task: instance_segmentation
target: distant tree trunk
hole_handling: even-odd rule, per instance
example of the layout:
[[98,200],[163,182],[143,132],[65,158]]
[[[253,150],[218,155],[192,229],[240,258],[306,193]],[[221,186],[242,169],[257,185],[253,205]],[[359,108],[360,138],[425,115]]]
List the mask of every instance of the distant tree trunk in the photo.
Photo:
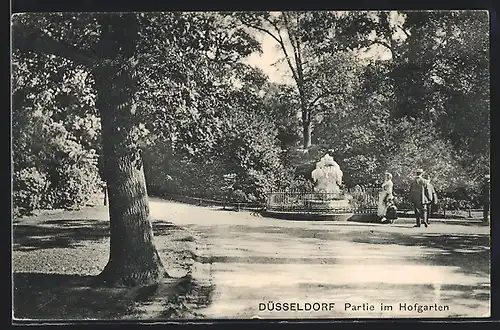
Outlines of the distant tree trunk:
[[104,206],[107,206],[107,188],[104,188]]
[[108,285],[123,286],[147,285],[158,282],[165,275],[163,266],[153,240],[153,233],[149,215],[149,206],[141,153],[139,149],[134,146],[135,108],[134,102],[135,66],[125,47],[111,47],[117,40],[133,41],[134,35],[123,35],[123,27],[129,29],[133,22],[118,18],[106,18],[106,25],[101,34],[101,57],[111,59],[102,63],[93,70],[96,83],[97,97],[97,105],[101,118],[105,171],[105,177],[108,189],[110,224],[110,253],[108,263],[98,278]]
[[[309,149],[311,145],[312,130],[312,126],[310,109],[308,109],[306,105],[306,101],[305,97],[301,94],[300,99],[302,116],[302,126],[303,148],[305,149]],[[301,89],[299,88],[299,90],[303,90]]]
[[490,219],[490,176],[488,175],[487,174],[483,180],[483,222],[488,223],[489,223]]
[[310,122],[307,122],[303,123],[303,147],[304,149],[308,149],[311,145],[312,130]]

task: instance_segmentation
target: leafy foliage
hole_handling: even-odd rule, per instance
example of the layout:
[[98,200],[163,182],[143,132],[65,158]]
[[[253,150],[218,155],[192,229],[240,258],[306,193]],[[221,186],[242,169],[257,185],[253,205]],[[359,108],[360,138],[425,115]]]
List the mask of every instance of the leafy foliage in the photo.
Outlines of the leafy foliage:
[[239,18],[243,24],[260,33],[270,36],[276,43],[295,83],[296,92],[289,96],[295,96],[300,109],[302,129],[303,148],[308,149],[311,145],[311,130],[316,122],[323,114],[325,110],[330,111],[334,108],[342,108],[342,101],[349,95],[353,87],[357,85],[356,62],[350,52],[340,45],[335,37],[337,33],[335,21],[339,19],[338,14],[331,12],[314,13],[289,11],[272,13],[266,12],[235,13],[235,16]]
[[[38,173],[46,182],[46,187],[33,192],[36,203],[25,209],[40,208],[75,208],[83,206],[92,200],[102,188],[96,163],[99,148],[100,121],[95,115],[94,104],[95,96],[88,83],[88,73],[78,67],[68,65],[68,62],[54,57],[31,54],[30,56],[18,57],[14,61],[13,120],[13,135],[14,173]],[[23,194],[22,190],[15,185],[14,190],[15,194]],[[13,180],[23,180],[24,174]],[[21,205],[27,204],[18,200]]]
[[[260,110],[263,105],[262,99],[258,96],[260,83],[258,79],[253,82],[255,89],[241,87],[230,90],[226,100],[224,117],[219,119],[222,125],[220,136],[212,148],[210,145],[205,148],[203,157],[194,157],[184,148],[175,148],[174,144],[159,138],[154,149],[149,150],[147,159],[150,163],[148,171],[148,183],[154,189],[169,193],[188,194],[199,197],[224,199],[229,197],[241,202],[263,201],[266,192],[275,188],[281,182],[280,177],[284,175],[285,170],[281,163],[280,152],[273,123],[267,119]],[[229,175],[232,179],[229,184],[226,179]],[[246,87],[252,82],[249,80]]]
[[[396,186],[405,190],[414,167],[424,167],[439,191],[446,194],[457,192],[469,199],[478,199],[478,178],[489,170],[489,51],[487,34],[488,18],[485,12],[464,11],[430,12],[378,12],[324,12],[182,13],[144,13],[123,16],[123,28],[135,26],[137,39],[118,40],[111,47],[129,48],[129,60],[106,57],[101,40],[106,15],[61,13],[16,15],[13,20],[13,143],[16,204],[27,212],[39,207],[73,208],[86,204],[100,188],[104,168],[100,121],[97,113],[96,70],[84,58],[97,62],[96,66],[115,61],[114,66],[133,74],[137,86],[122,86],[137,110],[130,118],[127,145],[144,151],[149,192],[183,194],[208,198],[228,198],[240,201],[262,201],[266,191],[278,189],[311,189],[310,173],[315,162],[327,149],[334,149],[334,156],[344,172],[344,182],[347,187],[378,185],[384,170],[393,173]],[[275,40],[295,82],[290,86],[271,83],[264,72],[242,63],[246,56],[262,50],[255,33],[265,33]],[[53,52],[32,52],[30,42]],[[78,54],[69,58],[60,55],[67,50],[79,49]],[[376,50],[386,59],[365,57]],[[29,184],[38,192],[31,200]],[[311,132],[313,145],[304,145]],[[301,142],[308,150],[296,150]],[[129,18],[138,24],[125,24]]]
[[403,121],[394,127],[395,135],[394,140],[400,140],[398,151],[392,156],[388,162],[388,169],[393,175],[393,181],[398,187],[409,189],[409,181],[414,175],[415,168],[424,168],[436,190],[441,192],[446,191],[454,191],[462,187],[470,185],[465,171],[461,166],[453,152],[453,149],[449,143],[439,137],[439,133],[429,123],[421,122],[412,123],[408,121]]
[[[487,32],[488,13],[479,11],[464,11],[431,12],[421,11],[416,12],[365,12],[347,13],[339,22],[341,43],[355,49],[360,55],[369,50],[389,53],[389,60],[368,59],[364,70],[362,86],[354,92],[355,97],[348,107],[345,115],[330,115],[317,126],[315,133],[319,142],[335,145],[340,159],[344,159],[346,172],[358,177],[353,184],[377,178],[383,171],[400,166],[390,162],[400,163],[403,168],[396,169],[403,176],[411,175],[411,163],[434,172],[441,189],[456,189],[460,186],[470,186],[489,169],[489,86]],[[467,40],[475,40],[469,46]]]
[[[285,85],[272,84],[270,83],[263,100],[266,114],[275,125],[275,128],[277,132],[277,137],[280,143],[281,149],[286,150],[297,146],[301,136],[300,129],[299,130],[300,124],[298,114],[300,110],[300,106],[297,101],[298,98],[295,91],[292,87]],[[286,158],[284,160],[286,163]]]
[[[193,157],[203,157],[206,150],[215,144],[220,137],[222,126],[221,118],[227,110],[227,91],[232,89],[233,82],[243,76],[246,70],[239,61],[243,57],[260,48],[254,38],[244,31],[231,16],[223,13],[156,13],[154,14],[143,14],[142,49],[139,65],[140,88],[137,96],[141,120],[149,131],[154,132],[154,136],[172,141]],[[150,40],[160,40],[153,44]]]
[[33,167],[25,168],[14,172],[13,181],[13,204],[14,216],[30,215],[34,210],[41,207],[41,201],[48,186],[48,182],[46,176]]
[[281,163],[280,158],[280,150],[277,144],[276,135],[272,125],[250,113],[238,113],[235,117],[224,135],[224,141],[221,141],[219,151],[223,156],[226,164],[236,176],[236,182],[235,189],[240,190],[247,195],[248,200],[264,200],[266,192],[276,189],[279,184],[281,178],[284,174],[284,168]]

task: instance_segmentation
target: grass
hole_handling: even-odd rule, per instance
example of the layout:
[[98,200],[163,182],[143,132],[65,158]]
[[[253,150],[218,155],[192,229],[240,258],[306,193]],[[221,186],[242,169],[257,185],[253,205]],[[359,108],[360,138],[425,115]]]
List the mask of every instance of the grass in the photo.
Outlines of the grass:
[[193,258],[194,252],[186,253],[181,252],[194,250],[195,238],[183,229],[164,221],[153,221],[155,242],[167,271],[174,278],[166,278],[157,285],[130,289],[120,288],[96,288],[90,286],[90,282],[104,267],[108,260],[109,246],[109,225],[106,208],[100,207],[68,212],[52,212],[15,220],[13,227],[13,277],[14,319],[71,320],[97,319],[101,320],[140,319],[170,319],[200,317],[199,310],[210,302],[212,287],[200,285],[190,274],[194,262]]

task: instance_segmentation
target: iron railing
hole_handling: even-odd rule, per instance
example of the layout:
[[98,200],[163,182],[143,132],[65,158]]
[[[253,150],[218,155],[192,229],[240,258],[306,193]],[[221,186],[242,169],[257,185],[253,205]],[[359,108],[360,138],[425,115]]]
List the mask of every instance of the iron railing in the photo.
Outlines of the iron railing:
[[[333,194],[298,191],[278,191],[268,193],[265,207],[267,211],[282,212],[309,213],[334,213],[351,212],[355,214],[372,213],[377,213],[378,198],[380,189],[376,188],[357,188],[345,189],[343,193],[349,200],[349,207],[335,207],[331,205],[318,203],[316,206],[312,201],[331,200]],[[482,212],[482,209],[472,206],[464,207],[452,206],[448,205],[446,197],[438,201],[438,204],[432,207],[432,215],[440,217],[458,217],[462,216],[468,218],[477,217],[477,213]],[[410,213],[414,212],[413,205],[408,196],[408,192],[400,190],[394,190],[395,202],[399,212],[404,213]]]
[[376,189],[367,188],[362,190],[358,189],[345,190],[342,195],[328,193],[293,191],[285,191],[271,192],[267,194],[266,210],[270,211],[279,212],[312,213],[345,213],[349,212],[358,213],[370,213],[375,211],[377,207],[378,193]]

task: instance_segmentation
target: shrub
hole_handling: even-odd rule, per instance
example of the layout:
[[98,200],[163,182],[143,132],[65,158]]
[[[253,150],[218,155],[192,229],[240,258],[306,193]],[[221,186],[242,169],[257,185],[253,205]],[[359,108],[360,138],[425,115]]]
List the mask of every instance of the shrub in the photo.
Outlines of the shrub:
[[359,186],[355,186],[354,188],[349,190],[350,199],[351,204],[354,208],[367,209],[374,207],[376,204],[378,196],[374,194],[374,190],[370,189],[363,188]]
[[56,169],[58,179],[56,185],[52,187],[51,193],[50,197],[53,203],[52,206],[55,208],[60,208],[69,210],[78,209],[84,206],[97,194],[102,190],[102,183],[99,177],[98,170],[96,166],[88,164],[78,166],[78,164],[73,164],[75,165],[63,166]]
[[232,201],[235,202],[240,203],[247,202],[247,194],[246,194],[241,190],[237,189],[232,192]]
[[425,170],[438,193],[445,191],[450,191],[457,190],[459,187],[468,185],[469,181],[465,170],[461,167],[450,143],[442,138],[430,123],[419,122],[413,123],[403,121],[395,126],[395,141],[400,141],[397,149],[388,162],[388,171],[392,173],[395,188],[409,190],[410,180],[413,178],[415,169],[420,167]]
[[41,208],[41,201],[48,187],[48,181],[46,175],[40,172],[34,167],[28,167],[14,173],[13,178],[13,196],[14,216],[30,215],[36,209]]
[[224,168],[222,164],[216,160],[206,159],[203,163],[199,163],[186,159],[182,156],[162,147],[161,142],[150,147],[145,153],[145,167],[146,181],[149,193],[161,196],[171,194],[212,199],[224,199],[229,188],[224,179]]
[[[280,156],[281,150],[275,135],[274,128],[256,115],[241,111],[227,119],[228,125],[224,130],[216,146],[212,149],[207,146],[207,153],[202,157],[194,157],[174,147],[167,141],[158,140],[152,145],[147,148],[145,155],[145,170],[149,192],[178,194],[187,196],[221,200],[228,199],[236,199],[240,202],[261,202],[265,200],[266,192],[276,189],[283,181],[285,170],[281,163]],[[237,198],[232,193],[239,190]],[[229,181],[227,176],[232,177]]]
[[314,188],[314,184],[313,184],[312,180],[305,178],[307,177],[301,176],[297,176],[291,180],[286,189],[290,191],[307,192],[312,192]]
[[343,180],[344,184],[349,187],[353,187],[357,185],[374,185],[380,175],[381,170],[380,167],[380,163],[378,159],[372,156],[368,155],[360,155],[354,155],[348,156],[342,161],[343,165],[342,169],[344,173]]
[[251,113],[240,112],[232,119],[230,128],[225,132],[222,140],[219,145],[219,152],[230,173],[236,173],[236,178],[235,189],[239,189],[243,191],[246,196],[252,196],[245,201],[257,200],[261,202],[265,201],[266,193],[276,189],[284,179],[285,168],[283,166],[280,158],[281,150],[279,146],[275,131],[273,126],[263,118]]

